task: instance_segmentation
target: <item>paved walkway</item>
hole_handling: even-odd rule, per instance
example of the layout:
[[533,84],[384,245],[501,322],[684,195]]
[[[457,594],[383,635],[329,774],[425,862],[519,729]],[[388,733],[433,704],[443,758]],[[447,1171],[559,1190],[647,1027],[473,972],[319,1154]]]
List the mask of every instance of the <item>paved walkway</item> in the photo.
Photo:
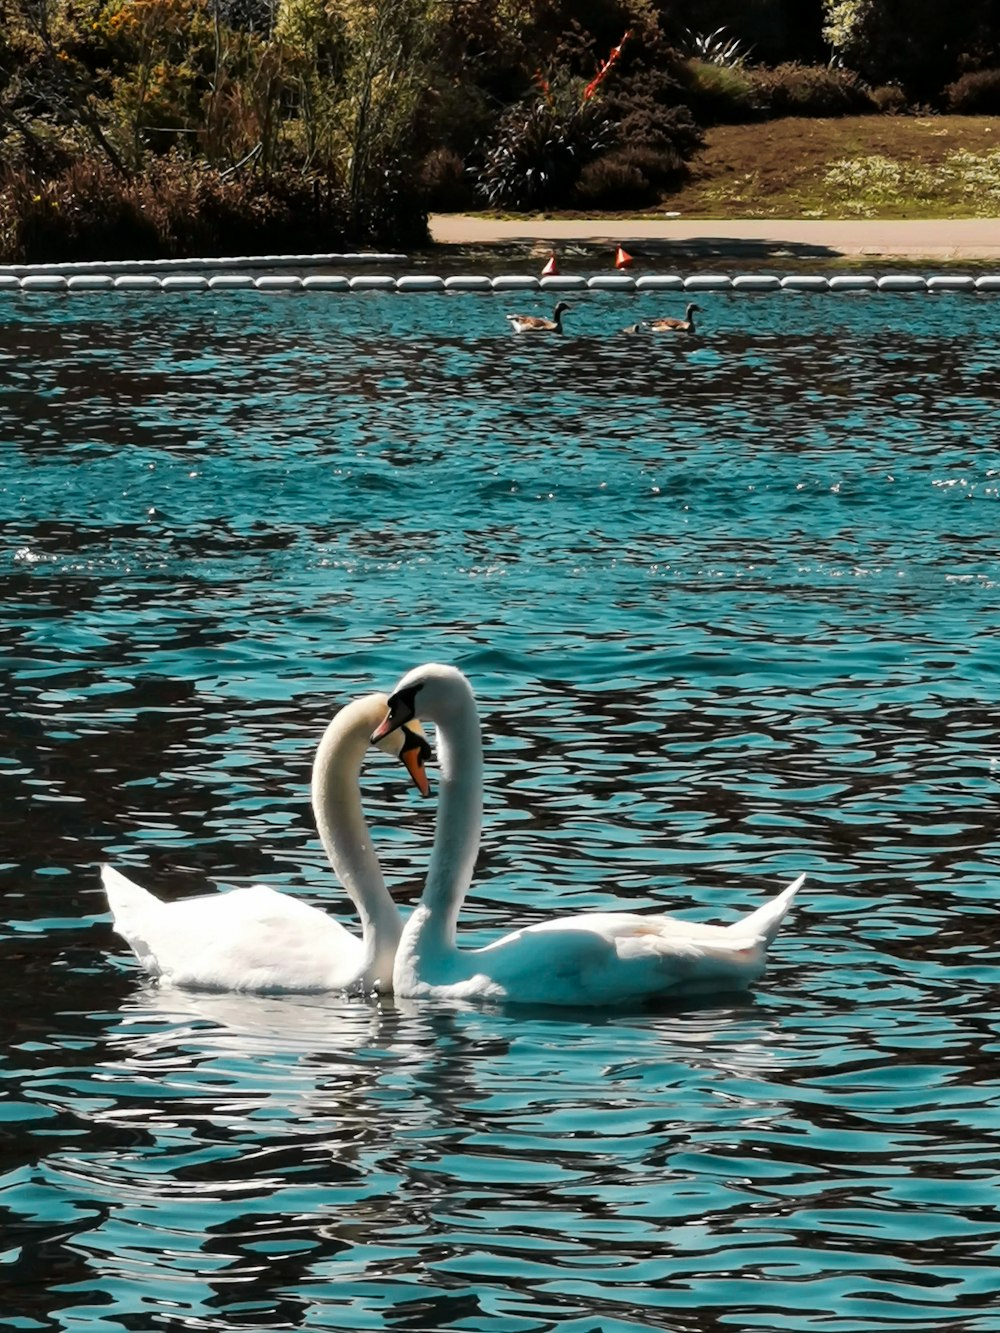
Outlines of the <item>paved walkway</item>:
[[459,214],[435,214],[430,217],[431,236],[436,244],[471,246],[577,244],[614,247],[621,242],[627,250],[632,242],[645,255],[686,255],[778,259],[835,259],[839,257],[956,261],[1000,261],[1000,219],[920,220],[771,220],[719,221],[672,218],[518,219],[495,220]]

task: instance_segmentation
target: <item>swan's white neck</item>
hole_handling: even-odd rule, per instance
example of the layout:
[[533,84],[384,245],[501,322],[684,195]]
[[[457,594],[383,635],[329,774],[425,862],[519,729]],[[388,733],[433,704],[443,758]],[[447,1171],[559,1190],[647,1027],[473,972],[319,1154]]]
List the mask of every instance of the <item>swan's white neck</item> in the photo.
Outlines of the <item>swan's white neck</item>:
[[402,928],[398,910],[385,884],[363,815],[358,779],[371,732],[384,714],[384,707],[361,700],[344,708],[329,725],[318,747],[312,770],[312,802],[317,830],[335,872],[360,914],[366,962],[360,984],[366,991],[376,984],[385,991],[391,990],[393,961]]
[[420,906],[410,920],[407,943],[414,954],[427,960],[452,953],[456,947],[456,929],[458,913],[472,879],[479,842],[482,808],[482,751],[479,722],[473,693],[464,681],[455,680],[445,707],[423,709],[423,715],[437,726],[437,749],[440,766],[440,801],[431,860]]

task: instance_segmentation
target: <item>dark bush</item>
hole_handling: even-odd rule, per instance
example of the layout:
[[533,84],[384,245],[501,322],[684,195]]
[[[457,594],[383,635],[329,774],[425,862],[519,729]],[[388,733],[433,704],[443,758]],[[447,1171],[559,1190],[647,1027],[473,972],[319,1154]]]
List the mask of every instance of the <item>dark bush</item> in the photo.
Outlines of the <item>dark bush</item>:
[[898,85],[890,84],[880,86],[872,89],[871,96],[876,109],[879,113],[891,115],[905,113],[908,109],[908,102],[904,92]]
[[755,93],[756,102],[761,113],[774,117],[794,116],[813,117],[833,117],[869,113],[876,109],[870,90],[856,74],[846,69],[785,63],[772,69],[758,68],[747,72]]
[[523,210],[568,205],[583,167],[613,141],[613,127],[598,97],[585,101],[567,91],[559,98],[547,94],[509,108],[500,121],[496,137],[486,152],[476,188],[490,207]]
[[427,154],[420,166],[419,177],[427,207],[432,211],[455,212],[474,207],[476,194],[462,158],[450,148],[439,147]]
[[345,209],[341,191],[324,179],[289,173],[279,179],[245,175],[224,178],[209,167],[168,155],[137,176],[118,173],[102,159],[81,159],[52,179],[44,180],[27,171],[8,170],[0,180],[0,259],[4,262],[45,262],[133,258],[161,258],[336,249],[345,242]]
[[625,145],[600,156],[582,170],[577,189],[578,200],[583,206],[611,210],[651,207],[659,202],[665,190],[676,187],[686,175],[686,165],[673,151],[642,144]]
[[965,74],[944,89],[945,104],[948,111],[954,114],[977,115],[1000,115],[1000,69],[985,69]]

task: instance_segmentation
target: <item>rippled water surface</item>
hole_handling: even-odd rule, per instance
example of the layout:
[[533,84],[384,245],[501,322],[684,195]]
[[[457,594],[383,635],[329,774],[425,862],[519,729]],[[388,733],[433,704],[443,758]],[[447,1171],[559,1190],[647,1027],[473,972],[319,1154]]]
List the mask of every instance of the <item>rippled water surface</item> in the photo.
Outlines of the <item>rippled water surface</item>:
[[[678,298],[575,297],[562,341],[510,337],[503,310],[544,306],[495,296],[121,295],[4,298],[0,306],[2,744],[0,748],[0,983],[6,1033],[0,1069],[0,1326],[14,1330],[467,1330],[471,1333],[972,1330],[1000,1329],[997,700],[1000,678],[1000,302],[984,296],[702,296],[702,335],[686,343],[618,336],[621,325],[680,305]],[[320,997],[245,997],[156,990],[111,931],[95,868],[107,858],[169,897],[263,881],[351,919],[312,827],[307,786],[314,742],[337,707],[429,658],[457,662],[474,680],[485,721],[487,778],[485,835],[462,937],[473,944],[551,913],[622,904],[728,921],[803,870],[810,878],[754,996],[679,1010],[570,1013]],[[418,896],[435,815],[374,755],[363,784],[389,886],[404,905]]]

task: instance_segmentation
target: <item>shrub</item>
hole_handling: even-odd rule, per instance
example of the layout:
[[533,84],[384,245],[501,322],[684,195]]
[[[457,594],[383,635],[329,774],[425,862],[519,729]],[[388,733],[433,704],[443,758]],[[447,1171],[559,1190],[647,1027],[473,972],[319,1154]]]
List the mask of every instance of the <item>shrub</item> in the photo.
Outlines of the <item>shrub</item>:
[[904,113],[908,108],[908,102],[905,94],[899,86],[894,84],[878,86],[872,90],[871,95],[875,107],[878,112],[891,115]]
[[103,159],[83,158],[47,182],[26,171],[8,170],[0,180],[0,215],[6,220],[0,239],[0,258],[5,262],[40,262],[280,252],[290,248],[327,250],[344,240],[345,206],[341,191],[325,179],[290,173],[279,179],[249,175],[224,178],[211,169],[170,155],[136,176],[115,172]]
[[657,201],[659,192],[639,166],[630,160],[628,150],[614,150],[589,163],[581,173],[576,192],[580,205],[605,210],[622,210],[649,207]]
[[772,69],[760,68],[748,72],[760,109],[773,116],[833,117],[871,112],[875,107],[870,91],[857,75],[850,70],[813,65],[801,65],[793,62],[780,65]]
[[710,33],[698,33],[686,28],[678,41],[679,50],[685,58],[691,58],[714,65],[733,68],[743,64],[750,53],[740,40],[729,35],[727,30],[723,25]]
[[727,67],[696,59],[684,61],[679,70],[686,100],[697,120],[703,124],[743,123],[759,118],[760,100],[755,82],[747,70],[739,67]]
[[945,103],[948,111],[955,114],[978,115],[1000,115],[1000,69],[985,69],[965,74],[944,89]]
[[428,153],[419,167],[419,179],[427,207],[434,211],[461,211],[474,205],[474,189],[462,158],[450,148],[440,147]]
[[477,187],[491,207],[527,210],[568,204],[582,169],[612,141],[613,127],[598,98],[582,100],[582,86],[564,88],[560,94],[545,88],[543,96],[512,106],[501,118],[495,140],[486,152]]
[[647,141],[643,142],[625,142],[593,161],[582,171],[577,189],[580,203],[593,207],[617,209],[649,207],[659,202],[664,193],[679,186],[687,176],[687,164],[670,145],[658,147]]

